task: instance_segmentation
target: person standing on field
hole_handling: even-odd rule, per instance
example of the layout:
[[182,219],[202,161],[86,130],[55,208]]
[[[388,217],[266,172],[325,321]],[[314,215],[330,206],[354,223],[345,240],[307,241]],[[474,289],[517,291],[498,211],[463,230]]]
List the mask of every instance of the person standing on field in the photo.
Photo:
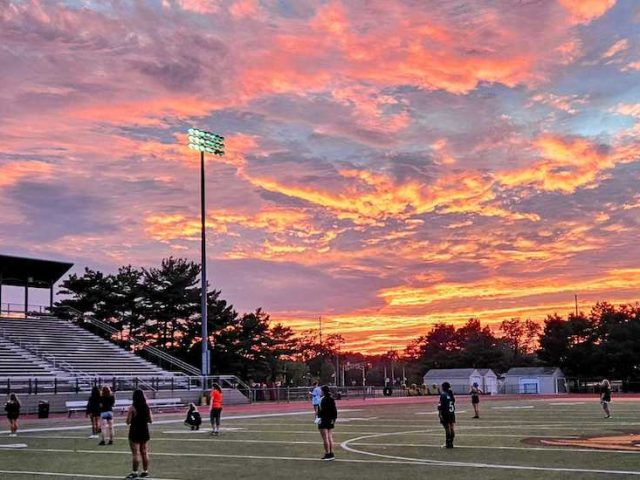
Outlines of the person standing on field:
[[471,396],[471,401],[474,411],[474,419],[479,419],[479,407],[480,399],[479,395],[483,393],[483,392],[479,387],[477,382],[474,382],[469,392]]
[[[145,478],[149,476],[149,462],[148,443],[150,439],[149,424],[152,423],[152,416],[144,394],[142,390],[138,389],[133,392],[132,404],[128,411],[126,422],[129,427],[129,432],[128,437],[132,454],[132,472],[125,478],[130,479]],[[143,471],[138,473],[141,462]]]
[[319,406],[321,401],[322,396],[322,392],[321,387],[318,386],[318,382],[316,380],[313,384],[313,388],[314,387],[310,393],[312,402],[312,405],[314,409],[316,416],[318,415]]
[[605,413],[605,419],[611,418],[610,410],[609,408],[609,404],[611,401],[611,390],[610,383],[606,378],[602,382],[600,390],[600,401],[603,409]]
[[104,386],[101,391],[100,406],[102,426],[101,430],[102,438],[98,445],[113,445],[114,432],[113,417],[114,419],[113,411],[116,399],[111,390],[108,386]]
[[455,429],[455,398],[450,386],[449,382],[444,382],[442,385],[438,408],[440,423],[444,426],[446,438],[445,448],[449,449],[454,447]]
[[88,438],[98,438],[99,434],[101,430],[100,424],[101,414],[101,395],[99,386],[94,385],[92,388],[91,394],[88,400],[86,408],[86,416],[90,418],[92,427],[92,435]]
[[335,402],[330,393],[330,388],[325,384],[321,389],[323,395],[320,402],[318,413],[318,425],[323,441],[325,452],[325,454],[322,460],[334,460],[335,456],[333,452],[333,439],[332,434],[338,414]]
[[20,414],[21,405],[15,393],[10,393],[8,402],[5,405],[5,410],[10,426],[10,436],[13,437],[17,436],[18,425],[18,421]]
[[221,415],[223,403],[223,395],[221,387],[215,382],[212,387],[211,396],[211,405],[210,418],[212,429],[211,435],[218,436],[220,427],[221,419]]

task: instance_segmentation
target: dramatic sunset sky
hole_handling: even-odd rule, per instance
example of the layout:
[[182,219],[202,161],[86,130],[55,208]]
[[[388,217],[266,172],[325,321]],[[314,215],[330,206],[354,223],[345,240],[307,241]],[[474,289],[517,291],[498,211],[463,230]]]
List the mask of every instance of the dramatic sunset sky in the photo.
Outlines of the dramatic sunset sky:
[[640,289],[640,2],[633,0],[122,0],[0,1],[0,253],[66,260],[110,273],[123,263],[150,267],[169,255],[199,259],[199,156],[185,147],[185,131],[192,125],[227,137],[227,157],[207,160],[210,283],[242,312],[261,306],[275,319],[298,329],[315,328],[320,314],[327,332],[342,332],[351,348],[367,352],[400,348],[438,321],[460,323],[474,315],[490,325],[512,316],[540,320],[548,313],[568,314],[577,293],[583,310],[602,298],[616,303],[638,301]]

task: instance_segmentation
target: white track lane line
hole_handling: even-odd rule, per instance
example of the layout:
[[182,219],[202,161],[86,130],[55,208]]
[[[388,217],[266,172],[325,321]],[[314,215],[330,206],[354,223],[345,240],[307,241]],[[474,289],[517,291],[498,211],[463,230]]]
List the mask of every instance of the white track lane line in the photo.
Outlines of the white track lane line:
[[[34,476],[78,478],[107,479],[116,479],[120,480],[124,477],[122,475],[118,476],[105,475],[85,474],[73,473],[51,472],[26,471],[14,470],[0,470],[0,474],[23,476],[27,475]],[[152,480],[176,480],[178,479],[159,478],[154,476]]]
[[345,450],[354,453],[386,459],[412,462],[429,466],[445,466],[475,468],[481,468],[511,470],[534,471],[559,472],[570,473],[589,473],[609,475],[629,475],[640,476],[640,471],[611,470],[601,469],[588,469],[561,467],[544,467],[519,465],[491,464],[472,462],[461,462],[443,461],[427,459],[420,459],[382,454],[355,449],[349,445],[364,440],[386,436],[412,434],[417,433],[414,431],[406,431],[408,432],[383,433],[358,437],[343,442],[339,445]]
[[[306,410],[297,412],[253,414],[247,415],[230,415],[221,417],[224,421],[231,420],[254,419],[258,418],[279,417],[283,417],[303,415],[313,415],[312,411]],[[61,431],[87,430],[91,427],[86,425],[82,425],[81,426],[55,427],[21,429],[20,428],[19,433],[36,433],[52,431],[52,432]],[[173,420],[166,420],[154,421],[153,425],[174,424],[184,423],[184,418]],[[361,409],[345,409],[340,412],[356,412],[361,411]],[[113,427],[125,427],[125,423],[116,423]],[[12,433],[9,431],[0,431],[0,435],[8,434]]]

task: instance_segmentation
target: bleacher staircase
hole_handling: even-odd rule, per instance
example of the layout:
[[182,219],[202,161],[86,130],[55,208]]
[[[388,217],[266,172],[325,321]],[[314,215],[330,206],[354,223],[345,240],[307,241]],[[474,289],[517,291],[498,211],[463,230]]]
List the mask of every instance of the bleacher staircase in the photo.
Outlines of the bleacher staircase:
[[[7,392],[17,390],[23,393],[83,394],[96,384],[117,386],[118,390],[145,389],[156,398],[180,391],[193,402],[200,391],[210,389],[213,381],[222,385],[227,403],[247,403],[251,397],[250,388],[234,376],[201,377],[195,367],[156,348],[149,346],[134,338],[127,339],[131,352],[71,321],[49,316],[25,318],[0,317],[0,387],[6,387]],[[79,320],[94,330],[98,329],[109,338],[121,338],[120,332],[107,324],[88,316],[82,316]],[[169,366],[177,371],[169,371],[133,353],[140,352],[164,366]]]

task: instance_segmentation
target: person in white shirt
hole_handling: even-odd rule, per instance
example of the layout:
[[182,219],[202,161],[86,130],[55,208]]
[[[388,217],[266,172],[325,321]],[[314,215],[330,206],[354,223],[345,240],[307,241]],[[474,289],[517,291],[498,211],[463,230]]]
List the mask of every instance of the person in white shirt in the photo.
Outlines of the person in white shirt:
[[313,408],[317,416],[318,413],[321,400],[322,396],[322,391],[320,386],[318,386],[318,382],[316,380],[313,384],[313,388],[311,392],[309,392],[311,396]]

